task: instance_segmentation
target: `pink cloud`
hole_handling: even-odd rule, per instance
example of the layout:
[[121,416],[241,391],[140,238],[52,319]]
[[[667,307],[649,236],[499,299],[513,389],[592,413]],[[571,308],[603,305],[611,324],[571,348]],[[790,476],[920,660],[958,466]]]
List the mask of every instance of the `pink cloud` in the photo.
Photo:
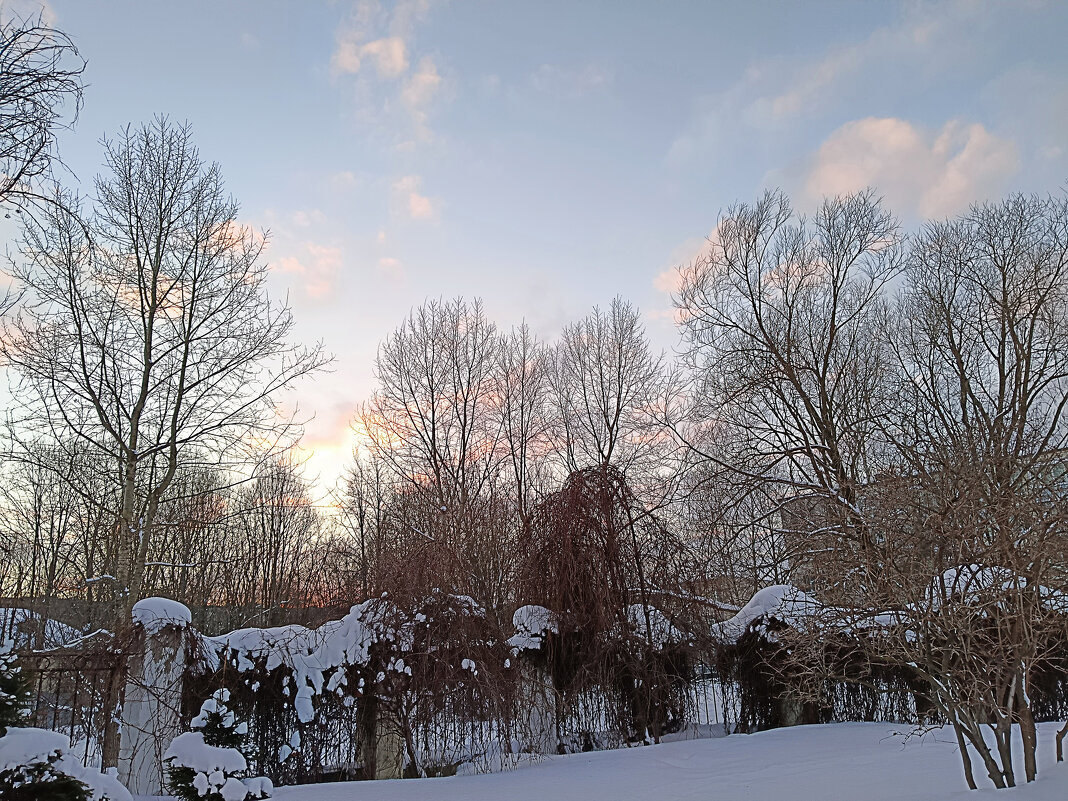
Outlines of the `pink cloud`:
[[814,156],[804,184],[804,193],[811,199],[854,192],[873,185],[885,198],[890,208],[927,217],[943,217],[959,212],[972,202],[1000,193],[1018,169],[1019,161],[1015,143],[990,132],[982,125],[954,120],[946,123],[939,132],[931,133],[902,119],[870,117],[844,124],[826,139]]
[[340,248],[320,245],[313,242],[304,242],[304,252],[300,258],[290,255],[275,259],[273,265],[275,270],[299,277],[299,285],[306,295],[315,299],[321,299],[330,294],[333,289],[342,264],[342,252]]
[[394,196],[395,202],[399,202],[406,212],[412,219],[419,220],[434,219],[437,215],[437,210],[433,201],[428,197],[420,193],[421,180],[419,176],[409,175],[401,178],[394,182],[392,189]]

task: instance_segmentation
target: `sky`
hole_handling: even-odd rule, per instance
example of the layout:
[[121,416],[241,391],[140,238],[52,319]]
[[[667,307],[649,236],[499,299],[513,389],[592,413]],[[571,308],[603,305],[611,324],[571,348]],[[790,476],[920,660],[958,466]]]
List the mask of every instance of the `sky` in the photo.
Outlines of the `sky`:
[[[102,160],[101,139],[159,114],[190,123],[203,158],[218,162],[245,224],[268,230],[272,293],[288,297],[296,318],[295,339],[322,343],[336,358],[331,371],[299,386],[288,399],[310,418],[302,445],[320,489],[332,486],[351,456],[353,411],[374,389],[373,362],[378,343],[428,298],[479,297],[502,329],[525,321],[544,339],[619,294],[639,306],[655,345],[670,351],[678,342],[670,305],[675,267],[694,259],[726,207],[781,186],[800,210],[812,210],[822,197],[874,186],[908,229],[1013,191],[1058,193],[1068,186],[1068,2],[651,2],[427,0],[372,1],[186,0],[182,2],[47,0],[44,16],[72,37],[88,62],[84,106],[75,127],[59,138],[69,183],[88,191]],[[42,9],[40,0],[0,0],[7,14]]]

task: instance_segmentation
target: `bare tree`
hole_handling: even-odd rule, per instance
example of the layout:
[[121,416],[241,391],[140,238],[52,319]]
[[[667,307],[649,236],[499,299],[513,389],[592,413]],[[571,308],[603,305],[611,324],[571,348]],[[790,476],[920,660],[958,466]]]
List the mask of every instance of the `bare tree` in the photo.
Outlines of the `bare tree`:
[[[1031,707],[1032,679],[1063,641],[1068,609],[1060,599],[1068,582],[1065,545],[1068,540],[1068,498],[1064,485],[1068,422],[1068,199],[1013,196],[1000,203],[976,206],[956,220],[927,225],[910,247],[906,283],[892,337],[901,372],[891,435],[901,459],[899,483],[909,486],[912,503],[895,502],[891,509],[907,509],[922,539],[897,570],[882,573],[887,596],[917,594],[917,583],[911,573],[920,567],[922,595],[909,606],[927,613],[915,624],[926,627],[921,654],[904,640],[897,645],[927,675],[936,701],[957,732],[978,754],[995,786],[1012,786],[1016,781],[1010,743],[1013,724],[1022,727],[1025,780],[1035,779],[1036,732]],[[979,729],[989,722],[997,747],[990,750]]]
[[353,452],[353,464],[348,473],[340,502],[341,512],[341,524],[353,539],[358,556],[358,598],[352,598],[352,602],[381,593],[378,568],[382,561],[388,527],[387,511],[390,501],[392,487],[383,459],[372,453],[364,452],[357,446]]
[[500,424],[491,412],[497,394],[497,358],[501,344],[495,325],[486,318],[481,302],[458,299],[449,302],[431,301],[418,308],[380,346],[374,368],[380,386],[362,413],[364,427],[377,453],[387,460],[396,474],[415,488],[431,492],[440,505],[462,504],[481,492],[499,467],[498,445]]
[[892,353],[891,399],[877,421],[888,448],[886,469],[856,490],[870,536],[868,551],[837,556],[845,568],[865,573],[860,591],[839,574],[822,585],[816,625],[784,639],[792,664],[824,688],[831,681],[872,681],[880,667],[903,671],[919,680],[923,701],[954,729],[969,787],[977,787],[971,756],[976,755],[995,787],[1012,787],[1019,781],[1012,746],[1014,727],[1022,734],[1024,779],[1035,779],[1037,735],[1033,705],[1040,692],[1036,679],[1062,664],[1068,620],[1066,561],[1068,534],[1068,494],[1065,490],[1068,392],[1068,205],[1064,199],[1015,196],[1000,203],[976,206],[956,220],[928,224],[908,245],[898,308],[885,329]]
[[866,538],[857,491],[878,469],[879,417],[888,360],[881,331],[887,308],[884,289],[900,269],[898,227],[893,217],[883,209],[872,191],[826,200],[811,221],[795,215],[785,195],[767,192],[756,204],[735,206],[719,221],[706,254],[681,270],[682,286],[676,300],[687,347],[685,359],[696,381],[690,392],[699,417],[713,422],[714,440],[704,446],[676,425],[675,429],[702,458],[721,466],[768,498],[776,494],[765,485],[780,484],[783,501],[814,497],[821,514],[812,516],[807,501],[790,525],[816,518],[815,530],[794,532],[807,549],[819,551],[839,537],[863,544]]
[[501,338],[494,324],[486,318],[480,301],[431,301],[418,308],[381,344],[375,364],[379,388],[359,413],[358,426],[373,456],[388,467],[399,487],[388,512],[399,529],[397,536],[425,542],[434,555],[424,557],[440,567],[445,586],[471,594],[494,609],[503,577],[486,572],[503,550],[495,498],[506,455],[502,451],[501,379],[500,368]]
[[[108,174],[97,179],[95,196],[83,216],[77,202],[44,207],[40,216],[26,226],[20,259],[11,268],[27,292],[26,301],[3,337],[3,354],[19,376],[28,414],[20,424],[51,433],[58,444],[72,437],[114,463],[120,495],[114,579],[118,626],[123,627],[139,597],[161,503],[184,460],[209,455],[224,466],[245,458],[261,441],[285,434],[288,424],[277,419],[274,406],[278,394],[299,378],[322,367],[326,360],[319,348],[296,347],[286,342],[293,325],[290,309],[268,298],[262,239],[237,223],[238,205],[225,194],[219,166],[205,164],[193,144],[190,129],[162,118],[139,128],[126,127],[118,139],[104,142]],[[111,764],[117,753],[117,741],[111,737],[105,758]]]
[[554,362],[550,375],[554,412],[552,428],[556,448],[567,474],[591,466],[611,465],[626,474],[632,466],[651,456],[654,444],[659,440],[653,411],[658,402],[663,380],[663,356],[653,354],[637,309],[617,296],[606,311],[596,308],[584,319],[566,327],[555,347]]
[[526,521],[533,498],[546,480],[545,459],[551,446],[548,428],[549,420],[549,375],[551,351],[536,339],[525,322],[503,338],[500,353],[499,413],[501,417],[501,432],[514,487],[515,502],[520,520]]
[[239,495],[240,523],[244,536],[244,545],[237,566],[241,576],[235,576],[235,585],[243,590],[242,606],[261,610],[263,625],[277,625],[280,621],[280,610],[287,605],[301,606],[305,600],[305,589],[301,585],[307,566],[307,556],[322,529],[322,521],[310,498],[309,486],[299,472],[299,466],[287,458],[268,464]]

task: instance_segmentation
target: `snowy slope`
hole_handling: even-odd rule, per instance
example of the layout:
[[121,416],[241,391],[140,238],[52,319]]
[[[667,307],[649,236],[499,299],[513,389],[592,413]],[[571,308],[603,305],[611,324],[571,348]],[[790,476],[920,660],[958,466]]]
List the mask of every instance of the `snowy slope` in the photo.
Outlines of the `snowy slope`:
[[675,742],[654,746],[548,758],[536,765],[496,774],[420,780],[403,780],[315,785],[276,789],[276,801],[572,801],[729,801],[740,800],[839,801],[1065,801],[1068,797],[1068,763],[1054,764],[1054,724],[1041,724],[1039,739],[1040,774],[1037,783],[1008,791],[995,791],[976,764],[976,774],[982,788],[977,794],[966,790],[959,758],[949,729],[905,739],[909,727],[883,723],[854,723],[787,728],[747,735]]

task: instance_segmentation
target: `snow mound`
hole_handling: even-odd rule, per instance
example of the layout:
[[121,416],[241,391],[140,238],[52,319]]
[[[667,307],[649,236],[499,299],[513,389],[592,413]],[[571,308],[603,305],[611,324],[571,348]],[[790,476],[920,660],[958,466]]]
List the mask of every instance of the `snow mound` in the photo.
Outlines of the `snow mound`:
[[585,801],[694,801],[756,799],[774,801],[1064,801],[1068,778],[1068,763],[1055,764],[1053,742],[1058,723],[1039,723],[1039,781],[1010,790],[997,790],[988,780],[978,792],[965,789],[959,753],[952,733],[937,729],[919,737],[910,728],[888,723],[851,723],[782,728],[749,735],[724,736],[712,739],[691,739],[651,746],[546,757],[517,769],[494,774],[439,778],[333,783],[278,788],[274,797],[279,801],[530,801],[581,799]]
[[0,773],[11,771],[16,772],[25,766],[46,763],[57,773],[65,774],[84,783],[89,789],[90,798],[94,801],[132,801],[132,796],[113,775],[101,773],[91,768],[83,767],[79,761],[68,753],[69,742],[66,736],[56,732],[35,728],[9,728],[4,736],[0,738]]
[[[691,639],[673,624],[658,608],[648,606],[644,612],[642,604],[633,604],[628,607],[627,612],[628,620],[640,637],[644,638],[648,637],[654,647],[661,650],[670,644],[679,644],[687,642]],[[646,624],[648,619],[648,629]]]
[[823,607],[815,598],[791,585],[772,585],[756,592],[750,600],[732,617],[711,627],[711,633],[714,638],[726,643],[736,643],[748,629],[751,624],[761,618],[774,618],[788,625],[794,625],[818,613]]
[[139,624],[145,629],[146,633],[153,634],[168,626],[183,629],[191,626],[191,614],[189,609],[179,602],[164,598],[154,597],[140,600],[133,606],[132,613],[133,622]]
[[395,638],[399,635],[383,622],[388,606],[379,599],[373,599],[352,607],[347,615],[340,620],[327,622],[315,630],[296,625],[264,629],[243,629],[215,637],[202,637],[205,652],[212,654],[208,667],[216,667],[219,660],[228,660],[240,672],[251,672],[261,664],[269,672],[280,667],[288,668],[295,688],[293,703],[300,722],[307,723],[314,718],[313,696],[323,693],[325,674],[347,665],[366,665],[369,660],[369,649],[377,641]]
[[[952,600],[967,605],[980,607],[986,604],[1000,604],[1005,595],[1022,591],[1031,586],[1028,578],[1009,568],[997,566],[986,566],[975,564],[968,564],[950,568],[934,578],[928,592],[927,602],[935,612],[941,609],[944,602]],[[1068,593],[1040,585],[1037,589],[1042,605],[1047,609],[1064,613],[1068,612]]]
[[237,749],[212,746],[205,744],[203,732],[186,732],[177,736],[171,743],[164,755],[164,761],[178,767],[185,767],[206,775],[211,775],[217,772],[228,773],[237,773],[247,770],[247,763],[244,757]]
[[537,605],[526,605],[518,608],[513,615],[513,625],[517,632],[507,641],[510,646],[519,650],[539,650],[545,638],[548,633],[559,633],[559,624],[555,613],[545,607]]

